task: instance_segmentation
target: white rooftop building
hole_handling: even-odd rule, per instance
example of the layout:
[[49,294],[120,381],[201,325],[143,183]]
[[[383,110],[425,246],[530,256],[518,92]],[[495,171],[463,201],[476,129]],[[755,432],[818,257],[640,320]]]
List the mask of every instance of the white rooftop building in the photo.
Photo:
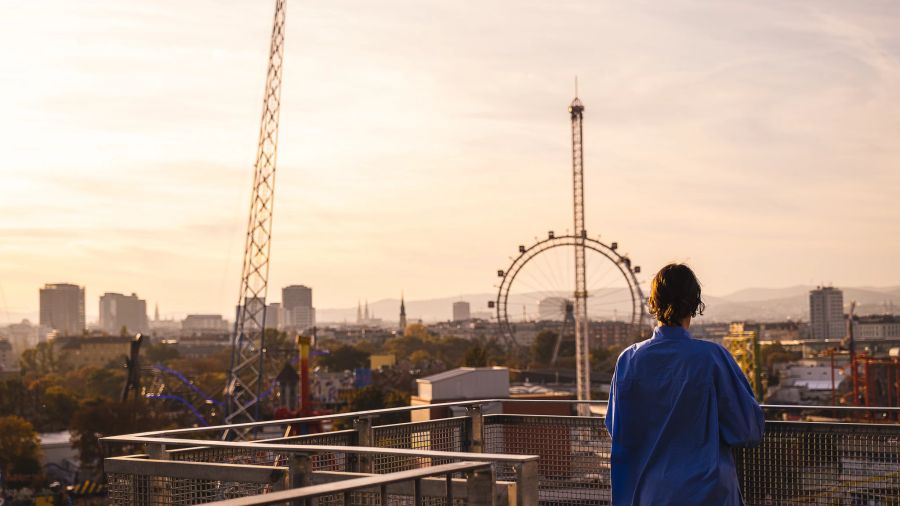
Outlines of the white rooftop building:
[[[417,378],[418,395],[412,397],[411,405],[422,405],[464,400],[510,398],[509,368],[503,367],[461,367],[418,379]],[[412,421],[417,421],[430,419],[430,409],[412,411]]]

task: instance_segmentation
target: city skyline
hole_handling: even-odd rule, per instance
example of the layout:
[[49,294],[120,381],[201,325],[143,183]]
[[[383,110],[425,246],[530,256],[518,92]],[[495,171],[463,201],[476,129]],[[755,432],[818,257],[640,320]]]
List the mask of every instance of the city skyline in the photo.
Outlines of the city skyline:
[[[418,6],[386,9],[361,2],[340,2],[318,7],[291,3],[284,93],[270,288],[300,281],[316,289],[317,307],[344,307],[366,293],[373,300],[397,296],[402,289],[420,299],[458,293],[488,292],[517,246],[551,230],[570,230],[571,184],[567,112],[573,74],[579,75],[585,110],[586,213],[588,233],[617,241],[645,271],[644,280],[668,260],[689,261],[710,294],[725,294],[749,287],[829,283],[835,286],[900,285],[900,238],[891,233],[900,219],[895,133],[900,123],[900,38],[890,30],[900,15],[898,8],[819,3],[815,7],[774,3],[717,6],[680,2],[680,7],[600,6],[585,2],[518,10],[503,2],[481,7],[481,16],[472,17],[463,6]],[[8,157],[0,171],[5,183],[0,208],[1,310],[8,314],[35,313],[40,285],[67,281],[85,287],[88,302],[106,292],[137,293],[164,312],[228,313],[235,303],[261,88],[259,80],[272,8],[264,2],[174,4],[97,2],[79,5],[51,1],[13,4],[0,23],[0,41],[31,50],[10,55],[9,74],[19,78],[0,81],[5,111],[0,146]],[[28,28],[38,21],[58,34],[52,45]],[[355,27],[353,36],[333,36],[345,22]]]
[[[724,295],[704,293],[704,299],[707,304],[707,311],[697,319],[702,322],[808,320],[809,307],[807,300],[809,293],[824,287],[847,291],[852,295],[843,302],[846,310],[852,301],[858,303],[857,314],[892,314],[900,304],[900,286],[880,287],[834,287],[827,285],[798,285],[790,287],[768,288],[748,288]],[[412,320],[421,319],[425,322],[449,321],[453,319],[452,306],[459,302],[470,304],[471,315],[485,318],[487,313],[494,317],[496,310],[488,308],[488,301],[495,301],[496,293],[483,292],[458,294],[446,297],[406,299],[407,305],[417,309],[410,316]],[[402,298],[389,297],[370,300],[360,297],[357,304],[321,308],[323,324],[358,323],[364,306],[377,315],[379,321],[393,322],[398,318]],[[184,310],[161,311],[159,321],[180,321],[190,315],[199,316],[214,315],[233,322],[234,311],[204,312],[188,308]],[[566,297],[566,292],[547,292],[543,294],[529,294],[521,292],[512,296],[511,302],[516,308],[520,304],[533,302],[534,297]],[[0,312],[0,325],[15,324],[25,318],[35,325],[38,321],[38,310],[31,313],[12,315],[7,321],[5,313]],[[85,309],[86,327],[102,330],[98,312]],[[271,299],[268,304],[275,304],[280,314],[270,315],[270,322],[284,323],[283,301]],[[150,310],[156,303],[147,300],[147,321],[156,321]],[[95,304],[87,303],[86,308],[95,308]],[[96,298],[102,307],[102,295]],[[86,287],[82,287],[88,295],[92,293]],[[538,318],[538,312],[529,316]],[[603,320],[603,315],[593,318]]]

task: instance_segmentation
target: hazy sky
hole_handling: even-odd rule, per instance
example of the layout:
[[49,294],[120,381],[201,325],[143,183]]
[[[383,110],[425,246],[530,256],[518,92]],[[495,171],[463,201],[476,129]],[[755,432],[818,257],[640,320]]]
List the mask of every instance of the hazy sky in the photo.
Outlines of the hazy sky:
[[[567,109],[578,74],[585,113],[587,226],[590,234],[617,241],[648,272],[673,259],[691,262],[710,293],[722,294],[746,287],[832,282],[836,285],[900,285],[900,7],[894,2],[806,1],[710,2],[512,1],[470,2],[335,0],[320,2],[289,0],[271,285],[310,284],[318,307],[338,307],[400,294],[416,299],[493,290],[496,269],[505,267],[517,246],[549,231],[571,229],[570,136]],[[236,298],[273,7],[269,0],[0,0],[0,303],[0,317],[37,311],[39,286],[48,281],[86,285],[89,320],[103,291],[136,292],[164,313],[230,312]]]

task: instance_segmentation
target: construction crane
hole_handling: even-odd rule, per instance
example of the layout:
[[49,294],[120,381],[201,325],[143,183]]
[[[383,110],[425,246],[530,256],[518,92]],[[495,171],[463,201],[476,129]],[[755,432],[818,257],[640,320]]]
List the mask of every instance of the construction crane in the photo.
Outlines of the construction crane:
[[[273,212],[278,132],[284,46],[285,0],[276,0],[267,74],[245,245],[239,295],[232,341],[232,355],[225,392],[226,424],[237,424],[257,421],[260,416],[260,403],[270,375],[266,370],[265,357],[265,336],[266,304]],[[228,439],[243,438],[245,434],[238,431],[228,431],[222,436]]]

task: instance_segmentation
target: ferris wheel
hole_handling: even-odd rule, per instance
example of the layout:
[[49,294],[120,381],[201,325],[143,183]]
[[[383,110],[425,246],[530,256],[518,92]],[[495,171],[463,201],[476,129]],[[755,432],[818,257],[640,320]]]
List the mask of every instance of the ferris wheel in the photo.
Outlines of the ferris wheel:
[[592,335],[596,338],[603,333],[604,326],[612,332],[626,333],[630,336],[639,335],[648,323],[646,300],[637,277],[641,270],[640,266],[633,265],[628,255],[619,253],[616,241],[607,244],[597,239],[572,235],[556,235],[551,230],[545,239],[538,239],[531,246],[519,245],[517,255],[508,268],[497,272],[501,279],[496,300],[488,304],[495,309],[501,333],[511,347],[528,346],[540,332],[552,331],[557,337],[553,361],[559,352],[561,342],[574,336],[573,296],[572,285],[575,269],[573,252],[580,239],[585,246],[587,310]]

